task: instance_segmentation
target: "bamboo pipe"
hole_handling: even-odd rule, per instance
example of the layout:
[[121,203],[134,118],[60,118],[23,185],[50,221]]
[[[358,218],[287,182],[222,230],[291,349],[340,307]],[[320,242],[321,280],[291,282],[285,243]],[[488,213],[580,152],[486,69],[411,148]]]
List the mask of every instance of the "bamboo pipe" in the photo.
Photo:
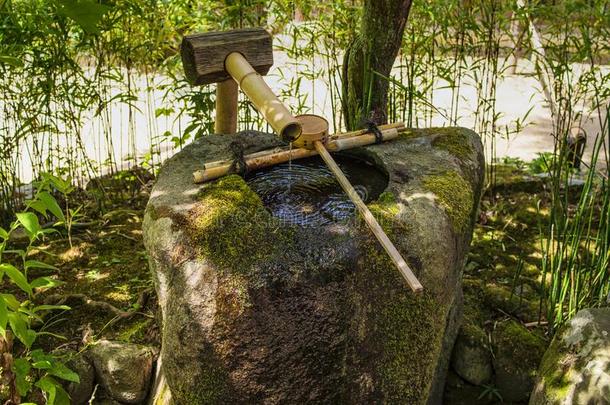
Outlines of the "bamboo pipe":
[[361,214],[367,224],[382,246],[386,251],[396,266],[407,283],[414,293],[422,293],[423,287],[391,241],[385,233],[375,218],[341,170],[325,147],[323,143],[319,141],[314,141],[315,149],[335,176],[337,180]]
[[298,121],[275,95],[259,74],[253,68],[243,55],[237,52],[233,52],[226,57],[225,62],[225,69],[237,83],[242,90],[279,136],[284,140],[288,142],[293,141],[299,137],[302,131],[300,123]]
[[238,87],[236,81],[229,79],[224,81],[217,83],[216,96],[216,106],[215,129],[215,133],[220,134],[235,134],[237,131],[238,95]]
[[[262,151],[247,155],[244,158],[248,170],[254,170],[294,160],[315,156],[318,152],[314,149],[297,148],[291,149],[279,149],[277,148],[270,151]],[[202,183],[213,180],[231,173],[232,160],[222,160],[205,164],[203,170],[198,170],[193,173],[193,179],[194,183]],[[329,141],[326,145],[329,151],[339,151],[372,144],[376,142],[375,136],[372,133],[348,138],[343,138]],[[392,128],[381,131],[384,142],[395,139],[399,136],[399,132],[397,128]]]

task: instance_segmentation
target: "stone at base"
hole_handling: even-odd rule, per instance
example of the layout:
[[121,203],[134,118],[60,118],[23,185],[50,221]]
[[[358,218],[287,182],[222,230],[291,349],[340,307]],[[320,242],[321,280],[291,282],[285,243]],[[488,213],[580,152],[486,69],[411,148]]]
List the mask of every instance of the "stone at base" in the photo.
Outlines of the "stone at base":
[[483,330],[473,325],[468,325],[461,328],[454,347],[452,357],[452,366],[458,375],[468,382],[475,385],[481,385],[491,380],[493,373],[491,354],[487,342],[487,338]]
[[610,308],[598,308],[594,309],[584,309],[578,312],[575,317],[557,332],[541,363],[535,388],[530,399],[529,405],[563,405],[594,404],[599,405],[610,404]]
[[71,404],[74,405],[81,405],[88,404],[94,389],[95,375],[95,369],[91,362],[84,356],[76,353],[66,364],[70,369],[78,374],[80,381],[79,383],[71,382],[65,382],[64,387],[70,396]]
[[100,386],[111,399],[126,404],[138,404],[143,402],[146,397],[149,389],[155,355],[153,350],[149,347],[127,343],[113,342],[101,339],[89,352],[96,370],[97,380]]
[[496,385],[502,398],[506,402],[518,402],[527,400],[533,388],[537,367],[546,347],[544,340],[513,320],[498,323],[492,334],[494,349],[494,358],[493,362],[496,378]]

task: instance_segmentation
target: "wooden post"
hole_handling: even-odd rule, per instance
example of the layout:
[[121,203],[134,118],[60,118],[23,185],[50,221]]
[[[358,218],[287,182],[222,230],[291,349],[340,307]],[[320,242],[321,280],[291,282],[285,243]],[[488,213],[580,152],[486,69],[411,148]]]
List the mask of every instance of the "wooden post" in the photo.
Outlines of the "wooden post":
[[368,226],[386,251],[411,289],[415,293],[422,293],[423,287],[391,241],[381,227],[375,218],[341,170],[325,147],[323,143],[319,141],[314,141],[314,145],[318,153],[332,172],[339,183],[363,217]]
[[238,96],[238,87],[236,82],[231,79],[230,79],[217,83],[216,96],[216,106],[215,129],[215,133],[231,135],[237,133]]

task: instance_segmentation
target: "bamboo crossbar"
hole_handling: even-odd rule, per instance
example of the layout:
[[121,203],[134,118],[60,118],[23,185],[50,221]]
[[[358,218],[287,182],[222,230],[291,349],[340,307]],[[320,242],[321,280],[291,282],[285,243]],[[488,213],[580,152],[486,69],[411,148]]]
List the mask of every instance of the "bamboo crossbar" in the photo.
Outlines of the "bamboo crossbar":
[[[292,160],[296,160],[314,156],[318,154],[317,150],[313,149],[297,148],[290,149],[284,148],[276,148],[269,150],[261,151],[244,156],[245,165],[249,171],[271,166]],[[344,134],[338,134],[326,144],[326,149],[333,152],[374,144],[376,141],[375,135],[366,132],[354,131],[361,134],[354,136],[343,136]],[[205,164],[203,170],[198,170],[193,173],[193,181],[196,183],[202,183],[213,180],[231,173],[233,160],[222,160]],[[394,127],[385,128],[380,126],[383,142],[397,138],[402,128],[393,123]]]

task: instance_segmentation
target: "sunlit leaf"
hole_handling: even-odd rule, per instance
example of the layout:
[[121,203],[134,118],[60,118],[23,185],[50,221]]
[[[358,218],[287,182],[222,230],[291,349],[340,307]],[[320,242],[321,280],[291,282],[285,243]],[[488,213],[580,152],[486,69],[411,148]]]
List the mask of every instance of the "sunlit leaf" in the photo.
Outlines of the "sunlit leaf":
[[65,222],[65,218],[63,212],[59,206],[55,198],[48,192],[44,191],[39,193],[38,196],[45,205],[48,210],[57,218]]
[[33,312],[36,312],[48,310],[68,310],[72,309],[68,306],[64,305],[50,305],[47,304],[43,305],[37,306],[32,309]]
[[39,233],[41,229],[39,224],[38,217],[34,213],[28,212],[22,212],[16,214],[18,220],[24,227],[31,237],[35,236]]
[[6,338],[6,327],[8,320],[8,309],[3,297],[0,296],[0,333],[2,337]]
[[0,55],[0,64],[6,64],[15,67],[19,68],[24,66],[24,64],[22,60],[18,58],[10,56],[4,55]]
[[19,340],[29,349],[33,343],[36,339],[36,332],[30,329],[29,328],[28,324],[24,318],[27,319],[25,315],[16,312],[8,313],[8,322],[10,326],[12,331]]
[[63,284],[63,282],[59,280],[56,280],[50,277],[43,276],[35,279],[29,284],[33,288],[49,288],[57,286]]
[[54,266],[40,261],[34,260],[27,260],[24,265],[26,269],[33,268],[39,268],[44,269],[57,270],[57,267]]
[[21,305],[20,302],[16,299],[14,295],[10,294],[0,294],[0,295],[5,303],[6,303],[7,307],[14,311],[20,310],[19,309]]
[[47,218],[47,208],[46,204],[42,201],[38,200],[35,200],[28,202],[27,206],[32,209],[33,209],[38,212],[46,218]]
[[59,6],[58,9],[58,13],[67,17],[75,21],[85,31],[92,34],[99,33],[98,23],[99,23],[105,13],[110,10],[110,7],[93,1],[83,0],[56,0],[56,2]]
[[13,266],[4,262],[3,264],[0,264],[0,271],[4,272],[12,281],[14,283],[20,288],[24,291],[31,295],[32,291],[32,288],[28,282],[27,279],[23,273]]

